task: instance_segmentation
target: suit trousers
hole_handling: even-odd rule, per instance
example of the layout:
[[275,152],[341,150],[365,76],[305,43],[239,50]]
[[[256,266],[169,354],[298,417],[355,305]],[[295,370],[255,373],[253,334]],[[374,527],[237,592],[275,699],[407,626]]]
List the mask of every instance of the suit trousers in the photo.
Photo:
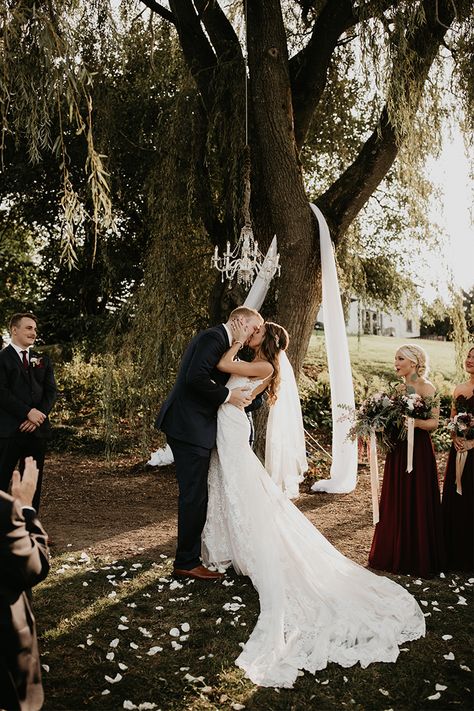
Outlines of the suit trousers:
[[23,473],[25,457],[32,456],[36,463],[39,471],[37,487],[35,493],[32,504],[36,511],[39,512],[42,481],[44,462],[46,450],[46,439],[37,437],[30,433],[18,433],[11,437],[7,438],[0,438],[0,489],[7,492],[9,488],[11,479],[14,469],[18,467],[21,474]]
[[179,490],[178,509],[178,537],[177,548],[174,566],[179,569],[189,570],[201,564],[201,535],[206,521],[208,498],[208,474],[211,450],[167,436],[168,443],[173,453]]

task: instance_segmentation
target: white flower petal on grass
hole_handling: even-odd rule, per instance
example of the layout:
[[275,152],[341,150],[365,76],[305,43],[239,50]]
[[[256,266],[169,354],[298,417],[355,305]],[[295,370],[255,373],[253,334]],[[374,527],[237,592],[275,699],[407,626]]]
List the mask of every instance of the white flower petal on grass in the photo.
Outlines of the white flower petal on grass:
[[83,644],[78,644],[77,647],[84,649],[85,649],[85,645]]
[[81,584],[85,587],[89,586],[88,585],[88,582],[85,581]]
[[444,573],[442,571],[439,575],[440,578],[444,578],[446,577]]
[[129,628],[129,627],[125,625],[121,624],[119,624],[117,628],[118,629],[122,631],[130,629]]
[[449,635],[447,634],[442,636],[442,639],[446,641],[451,640],[453,638],[452,635]]
[[461,664],[460,665],[460,669],[461,669],[467,672],[471,672],[471,670],[467,665]]
[[51,671],[50,670],[50,669],[49,665],[45,664],[43,664],[41,665],[43,669],[47,672]]
[[467,602],[465,597],[459,596],[459,598],[457,604],[460,605],[467,605]]
[[113,592],[109,593],[107,597],[109,598],[113,598],[117,596],[117,592],[115,591],[111,591]]
[[169,587],[170,590],[174,590],[176,589],[183,588],[183,584],[179,583],[177,580],[173,580]]
[[110,694],[111,693],[109,689],[104,689],[101,693],[101,695],[105,696],[106,695]]
[[136,603],[132,602],[133,603],[128,603],[127,606],[131,608],[136,608]]
[[122,663],[118,663],[118,666],[121,671],[124,671],[128,669],[128,666]]
[[446,685],[438,684],[439,683],[435,684],[435,690],[438,691],[444,691],[448,688],[447,687]]
[[109,645],[110,647],[115,648],[118,646],[120,640],[118,639],[120,638],[116,638],[112,640]]
[[121,681],[123,677],[122,676],[120,673],[117,673],[115,677],[113,678],[106,675],[104,677],[106,681],[112,684],[113,684],[117,683]]
[[413,584],[420,585],[422,585],[422,580],[420,579],[418,579],[414,581]]
[[190,631],[190,627],[189,623],[186,622],[181,624],[181,630],[186,633]]
[[179,637],[179,641],[181,642],[186,641],[189,639],[189,635],[182,635]]
[[173,640],[171,643],[172,648],[176,651],[182,649],[182,645],[177,643],[177,642]]
[[131,569],[132,568],[136,569],[141,568],[143,567],[141,563],[135,563],[131,565]]
[[421,600],[419,601],[421,605],[426,606],[428,606],[428,602],[424,600]]
[[150,711],[156,708],[158,706],[154,703],[148,702],[142,702],[144,703],[140,703],[138,707],[138,711]]
[[385,696],[389,696],[389,691],[386,690],[382,688],[379,688],[379,692],[383,695]]
[[94,644],[94,640],[90,638],[89,637],[86,641],[86,643],[88,646],[92,646]]
[[432,609],[434,610],[432,611],[440,611],[441,613],[441,609],[438,607],[434,606]]
[[233,703],[232,705],[232,709],[235,711],[242,711],[244,708],[245,710],[245,705],[238,703]]
[[124,623],[128,622],[128,618],[124,615],[120,617],[120,621],[123,623]]
[[455,655],[451,652],[449,654],[443,655],[444,659],[449,660],[453,660],[455,659]]
[[110,652],[106,654],[106,657],[107,661],[113,661],[113,660],[115,656],[114,652]]
[[132,642],[130,642],[130,647],[135,650],[138,649],[138,645],[136,643]]
[[149,656],[153,656],[159,652],[163,651],[163,648],[159,646],[154,646],[150,648],[146,654]]
[[173,637],[179,637],[180,635],[180,630],[177,628],[173,628],[169,631],[169,635]]
[[213,690],[212,687],[208,686],[204,686],[200,691],[204,694],[208,694],[212,693]]
[[143,627],[140,627],[138,628],[142,635],[148,638],[150,638],[152,637],[152,633],[147,630],[147,629]]
[[327,685],[329,684],[329,680],[324,680],[326,681],[321,682],[321,685]]
[[438,692],[434,694],[428,697],[427,696],[427,700],[433,700],[431,701],[438,700],[441,696],[442,695]]
[[423,613],[425,617],[431,616],[431,612],[426,612],[428,613]]
[[138,707],[129,700],[125,700],[123,703],[123,708],[129,711],[131,711],[138,708]]
[[217,617],[215,624],[217,625],[221,624],[222,620],[222,619],[220,616],[218,619]]

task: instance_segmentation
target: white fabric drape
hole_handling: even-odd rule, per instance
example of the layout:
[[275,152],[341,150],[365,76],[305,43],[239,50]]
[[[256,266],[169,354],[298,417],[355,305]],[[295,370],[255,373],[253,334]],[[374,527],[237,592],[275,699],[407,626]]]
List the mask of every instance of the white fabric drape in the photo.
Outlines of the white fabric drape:
[[259,310],[264,301],[266,295],[271,281],[277,269],[271,266],[277,254],[277,238],[274,236],[267,252],[261,268],[253,283],[251,288],[245,300],[243,305],[253,309]]
[[322,277],[322,301],[325,341],[330,382],[333,427],[332,442],[332,452],[333,456],[329,479],[316,482],[312,487],[312,491],[334,493],[348,493],[355,488],[357,480],[357,443],[350,441],[347,437],[350,426],[348,419],[340,419],[343,412],[339,405],[346,405],[354,409],[355,403],[348,343],[332,243],[330,237],[329,229],[322,213],[314,204],[310,203],[311,208],[316,216],[319,224]]

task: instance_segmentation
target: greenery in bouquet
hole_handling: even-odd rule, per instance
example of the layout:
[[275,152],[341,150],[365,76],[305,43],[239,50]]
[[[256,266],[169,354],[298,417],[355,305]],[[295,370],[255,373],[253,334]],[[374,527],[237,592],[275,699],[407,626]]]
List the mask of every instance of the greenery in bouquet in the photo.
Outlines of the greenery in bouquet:
[[469,412],[459,412],[448,422],[447,426],[448,430],[455,436],[470,440],[474,438],[474,415]]
[[383,447],[387,447],[389,444],[386,434],[388,422],[391,420],[391,411],[393,407],[392,400],[388,394],[384,392],[380,392],[367,397],[357,409],[347,408],[350,411],[348,416],[352,423],[348,433],[348,438],[352,440],[359,438],[363,440],[368,441],[372,432],[375,432],[378,441]]
[[405,391],[395,390],[391,396],[392,406],[390,413],[390,418],[387,424],[387,435],[393,446],[397,440],[405,439],[407,434],[406,423],[406,417],[423,420],[431,419],[434,408],[439,407],[439,401],[437,397],[423,397],[415,392],[413,388],[408,388]]

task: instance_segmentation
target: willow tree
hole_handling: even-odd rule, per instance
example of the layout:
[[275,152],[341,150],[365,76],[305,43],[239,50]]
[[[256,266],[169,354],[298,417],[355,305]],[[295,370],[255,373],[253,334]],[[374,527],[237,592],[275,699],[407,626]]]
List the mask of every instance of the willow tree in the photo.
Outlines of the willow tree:
[[[292,333],[292,359],[297,370],[301,367],[320,300],[320,263],[317,226],[308,205],[310,196],[325,215],[337,250],[343,244],[347,230],[400,156],[414,175],[426,136],[419,118],[422,114],[425,127],[431,111],[431,143],[439,141],[439,97],[449,84],[465,107],[472,106],[472,78],[468,58],[474,44],[470,17],[474,4],[469,0],[313,0],[252,0],[246,4],[213,0],[170,0],[167,8],[155,0],[141,0],[153,13],[175,29],[183,56],[201,98],[192,123],[182,128],[186,133],[199,132],[195,138],[203,148],[199,167],[199,190],[193,193],[208,239],[222,248],[225,240],[236,234],[236,197],[241,200],[244,178],[250,174],[252,223],[260,245],[267,247],[273,235],[277,234],[282,268],[272,315]],[[302,166],[305,144],[312,134],[312,152],[318,152],[317,126],[339,121],[337,113],[351,111],[351,83],[359,82],[361,71],[365,78],[366,111],[350,156],[337,175],[316,194],[309,195]],[[343,98],[343,104],[324,110],[329,91]],[[248,101],[245,105],[246,47],[248,55]],[[244,123],[245,112],[249,118],[248,149],[245,144]],[[321,145],[321,151],[328,157],[328,146]],[[353,96],[360,96],[360,83]]]
[[[257,239],[264,250],[276,233],[283,271],[270,297],[272,316],[286,326],[292,335],[291,358],[300,369],[320,299],[320,265],[317,228],[307,202],[312,198],[326,216],[339,257],[346,256],[349,230],[381,184],[397,168],[406,185],[418,178],[420,161],[439,141],[444,97],[472,119],[473,77],[470,64],[474,44],[471,20],[472,0],[252,0],[248,2],[205,0],[170,0],[166,6],[155,0],[95,0],[94,4],[76,0],[0,0],[0,110],[3,146],[25,140],[31,160],[38,161],[47,149],[57,156],[62,185],[60,232],[64,254],[73,264],[75,246],[84,224],[93,232],[91,260],[97,240],[118,227],[112,216],[122,193],[136,189],[134,205],[151,233],[142,297],[132,307],[137,357],[151,377],[174,366],[185,338],[192,329],[221,317],[235,297],[209,269],[210,254],[240,233],[245,180],[251,181],[251,216]],[[146,109],[152,121],[131,120],[126,145],[135,145],[137,162],[144,147],[150,156],[142,190],[123,180],[112,199],[118,163],[125,159],[123,128],[113,116],[126,84],[119,80],[125,66],[142,79],[143,102],[168,97],[166,108]],[[85,172],[89,193],[85,199],[77,192],[70,140],[85,141]],[[100,62],[105,55],[111,58],[104,70],[110,89],[104,91]],[[144,48],[142,62],[130,48],[130,43]],[[246,116],[249,123],[248,146],[245,139]]]

